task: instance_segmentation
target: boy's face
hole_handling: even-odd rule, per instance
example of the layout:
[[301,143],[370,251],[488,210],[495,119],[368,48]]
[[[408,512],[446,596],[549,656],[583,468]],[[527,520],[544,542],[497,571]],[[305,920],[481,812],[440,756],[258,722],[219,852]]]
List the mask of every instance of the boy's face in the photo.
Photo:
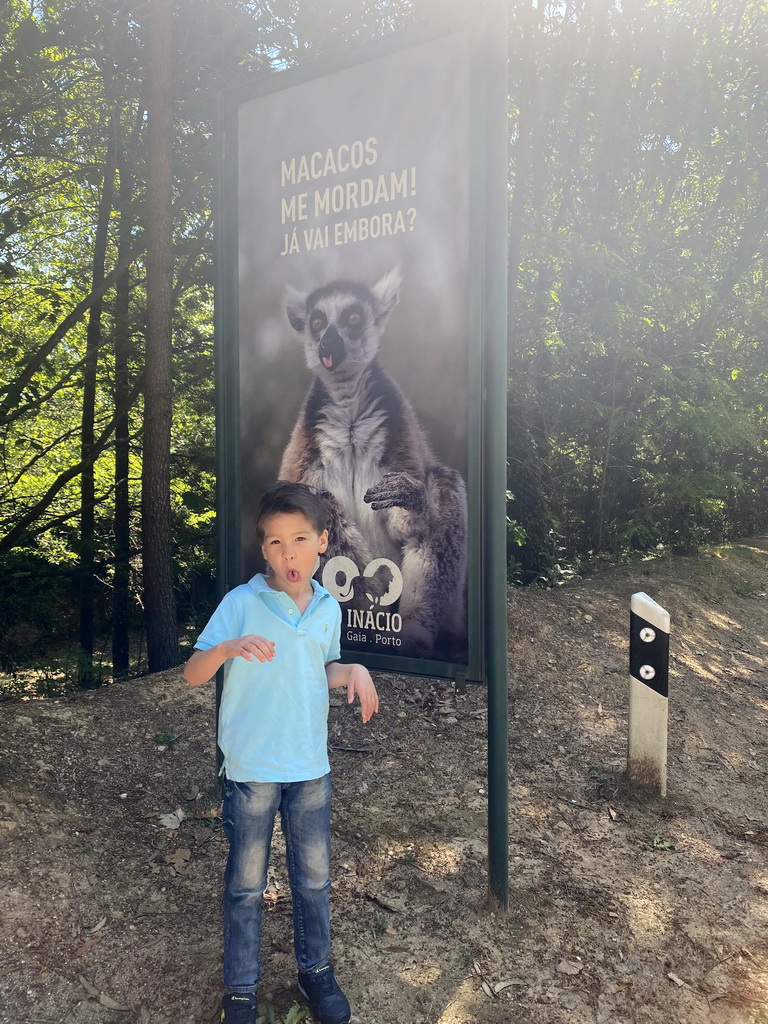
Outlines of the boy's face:
[[291,597],[300,595],[311,589],[311,579],[317,564],[318,555],[326,550],[328,542],[328,530],[318,533],[311,522],[301,513],[277,513],[267,519],[264,525],[264,539],[262,545],[262,552],[272,571],[268,584],[274,589],[288,593]]

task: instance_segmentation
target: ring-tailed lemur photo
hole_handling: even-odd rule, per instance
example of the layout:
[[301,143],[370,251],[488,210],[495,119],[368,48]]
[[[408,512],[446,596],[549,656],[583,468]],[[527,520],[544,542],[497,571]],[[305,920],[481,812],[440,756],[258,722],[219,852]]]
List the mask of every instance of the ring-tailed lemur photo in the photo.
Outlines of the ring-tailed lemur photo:
[[404,654],[428,657],[440,652],[454,658],[466,645],[467,500],[465,484],[459,472],[438,462],[410,402],[377,358],[386,323],[399,298],[401,273],[394,269],[371,287],[354,281],[336,280],[307,294],[288,288],[287,305],[288,320],[303,339],[306,361],[314,376],[281,462],[280,479],[303,482],[330,496],[329,545],[323,563],[335,556],[347,556],[361,569],[374,558],[388,558],[400,568],[403,586],[399,600]]

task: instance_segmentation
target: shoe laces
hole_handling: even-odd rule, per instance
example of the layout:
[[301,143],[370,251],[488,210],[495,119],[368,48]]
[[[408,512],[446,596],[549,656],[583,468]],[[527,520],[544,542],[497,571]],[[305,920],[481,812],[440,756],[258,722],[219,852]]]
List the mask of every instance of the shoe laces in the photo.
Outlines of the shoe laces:
[[311,987],[315,997],[323,997],[335,994],[337,987],[335,980],[333,968],[329,965],[317,971],[307,975],[307,982]]
[[315,975],[315,982],[324,994],[332,993],[336,987],[333,969],[329,967]]

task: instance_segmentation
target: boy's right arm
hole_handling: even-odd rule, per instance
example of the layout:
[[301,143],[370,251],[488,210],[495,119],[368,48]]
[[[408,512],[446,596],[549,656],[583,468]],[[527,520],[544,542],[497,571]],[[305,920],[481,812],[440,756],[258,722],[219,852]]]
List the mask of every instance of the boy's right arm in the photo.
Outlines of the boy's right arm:
[[249,661],[257,660],[263,663],[272,660],[275,654],[275,643],[257,634],[252,634],[242,637],[221,642],[206,650],[195,650],[193,654],[184,667],[183,673],[186,680],[193,687],[209,681],[229,658],[242,657]]

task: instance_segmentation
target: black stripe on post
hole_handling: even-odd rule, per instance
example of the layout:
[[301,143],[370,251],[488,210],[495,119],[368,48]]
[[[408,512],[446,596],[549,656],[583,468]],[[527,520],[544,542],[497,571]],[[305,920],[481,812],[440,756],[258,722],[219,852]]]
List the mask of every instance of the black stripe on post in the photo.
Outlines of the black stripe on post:
[[[668,697],[669,663],[669,633],[634,612],[630,612],[630,674],[635,678],[663,697]],[[653,634],[652,639],[644,639],[643,635],[649,637]]]

